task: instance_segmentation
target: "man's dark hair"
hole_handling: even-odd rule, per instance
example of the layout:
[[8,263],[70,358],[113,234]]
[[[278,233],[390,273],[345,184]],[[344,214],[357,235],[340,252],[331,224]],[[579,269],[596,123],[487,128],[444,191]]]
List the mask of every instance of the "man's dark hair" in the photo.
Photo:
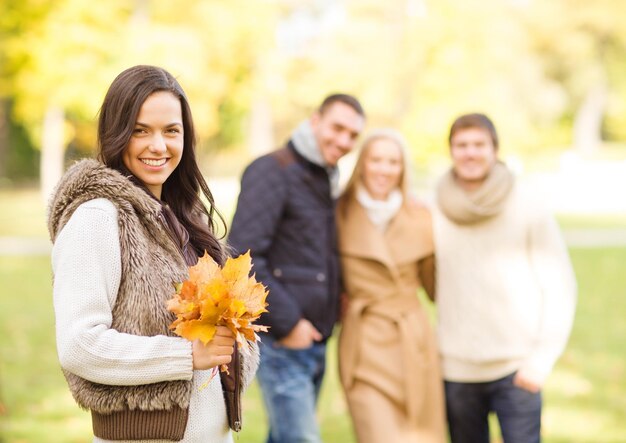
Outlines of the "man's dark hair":
[[321,104],[318,110],[319,114],[323,114],[327,109],[335,103],[340,102],[345,104],[349,106],[354,109],[357,113],[363,117],[366,117],[362,106],[358,100],[353,96],[346,94],[333,94],[326,97]]
[[493,122],[485,115],[481,113],[472,113],[463,115],[457,118],[451,126],[448,140],[450,144],[454,134],[458,131],[471,128],[479,128],[487,130],[491,137],[495,149],[498,149],[499,145],[498,136]]

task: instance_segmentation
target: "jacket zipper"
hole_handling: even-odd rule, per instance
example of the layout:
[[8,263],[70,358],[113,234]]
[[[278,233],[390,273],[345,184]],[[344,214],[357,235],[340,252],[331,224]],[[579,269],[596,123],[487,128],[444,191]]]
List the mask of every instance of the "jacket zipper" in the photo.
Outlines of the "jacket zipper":
[[239,432],[242,427],[241,419],[240,396],[241,391],[240,388],[241,377],[243,373],[243,366],[240,354],[238,349],[238,345],[234,344],[236,348],[234,353],[235,355],[234,357],[236,361],[234,366],[237,368],[235,373],[234,382],[234,386],[235,390],[234,395],[234,407],[236,416],[233,422],[235,432]]

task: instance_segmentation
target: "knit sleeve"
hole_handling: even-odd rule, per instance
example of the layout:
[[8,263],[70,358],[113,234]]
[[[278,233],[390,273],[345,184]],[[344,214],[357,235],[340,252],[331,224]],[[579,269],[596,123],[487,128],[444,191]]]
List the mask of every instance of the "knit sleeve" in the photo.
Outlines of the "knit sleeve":
[[552,215],[545,212],[534,220],[530,234],[530,256],[534,273],[538,281],[542,297],[542,309],[539,336],[533,351],[520,370],[525,376],[540,385],[545,381],[556,361],[565,348],[572,327],[575,311],[577,288],[575,277],[566,246],[563,239],[556,221]]
[[121,259],[116,208],[109,200],[97,199],[83,204],[76,210],[55,241],[52,253],[52,264],[54,276],[53,294],[56,323],[57,350],[61,366],[66,370],[92,382],[111,385],[135,385],[182,379],[189,380],[192,376],[191,343],[181,338],[162,336],[147,337],[121,333],[111,328],[113,307],[115,303],[121,277]]

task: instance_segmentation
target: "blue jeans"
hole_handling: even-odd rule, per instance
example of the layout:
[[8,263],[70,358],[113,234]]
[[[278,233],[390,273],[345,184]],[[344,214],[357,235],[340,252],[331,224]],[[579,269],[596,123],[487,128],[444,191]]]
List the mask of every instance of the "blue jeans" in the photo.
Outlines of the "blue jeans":
[[488,416],[489,412],[495,412],[498,418],[504,443],[540,443],[541,408],[542,404],[541,393],[531,393],[512,384],[515,373],[501,379],[490,382],[478,383],[471,383],[445,382],[446,406],[450,435],[452,443],[489,443],[489,435]]
[[326,345],[322,343],[315,343],[311,348],[300,350],[292,350],[279,345],[273,338],[267,335],[263,335],[260,347],[260,363],[257,375],[269,420],[269,435],[266,443],[322,443],[316,418],[316,406],[325,370],[325,359]]

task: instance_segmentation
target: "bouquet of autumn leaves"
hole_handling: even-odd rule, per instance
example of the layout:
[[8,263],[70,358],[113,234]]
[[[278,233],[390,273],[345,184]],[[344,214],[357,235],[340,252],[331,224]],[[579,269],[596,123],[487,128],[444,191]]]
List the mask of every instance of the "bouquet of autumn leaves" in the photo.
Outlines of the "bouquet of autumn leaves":
[[[249,277],[252,264],[249,251],[236,258],[229,258],[222,268],[206,253],[195,266],[189,267],[189,279],[176,286],[176,294],[167,303],[167,309],[177,315],[177,319],[169,326],[176,334],[192,341],[198,339],[206,344],[213,339],[218,325],[227,326],[235,337],[239,348],[245,353],[249,348],[249,342],[255,342],[258,338],[256,332],[268,330],[266,326],[253,324],[266,309],[267,290],[262,284],[257,282],[254,276]],[[226,365],[222,365],[221,370],[226,371]]]

